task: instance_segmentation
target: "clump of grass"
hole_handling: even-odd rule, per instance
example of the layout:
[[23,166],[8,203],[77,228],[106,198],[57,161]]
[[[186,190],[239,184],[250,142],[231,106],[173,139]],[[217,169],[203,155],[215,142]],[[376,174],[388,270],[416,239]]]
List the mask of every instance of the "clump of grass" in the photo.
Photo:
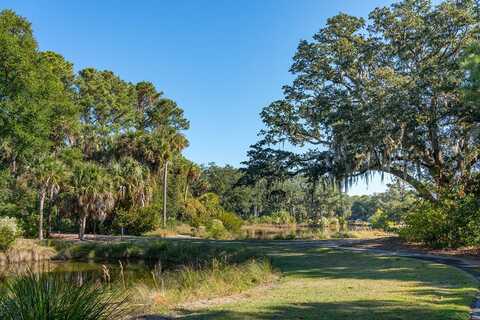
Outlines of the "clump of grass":
[[37,274],[30,272],[25,276],[12,279],[6,282],[3,294],[0,299],[0,318],[4,320],[34,320],[43,319],[95,320],[122,319],[128,312],[126,299],[121,297],[115,292],[109,291],[104,287],[85,284],[78,286],[58,274],[46,273]]
[[365,239],[381,238],[386,237],[391,237],[396,235],[395,233],[389,232],[384,231],[379,229],[367,229],[363,230],[351,231],[348,233],[350,234],[352,238]]
[[158,228],[158,229],[144,233],[146,234],[143,235],[148,236],[159,237],[164,238],[177,236],[178,234],[175,230],[160,228]]
[[138,284],[130,289],[131,295],[135,304],[144,306],[142,312],[165,312],[173,307],[186,302],[201,299],[207,299],[219,296],[228,296],[262,284],[270,282],[277,278],[277,274],[273,270],[269,260],[265,259],[251,259],[239,264],[231,264],[225,263],[220,260],[212,260],[209,265],[199,269],[190,266],[186,266],[177,271],[170,271],[164,272],[159,269],[152,273],[154,287],[143,284]]
[[39,261],[48,260],[56,255],[56,251],[54,248],[42,245],[37,241],[33,240],[21,239],[17,239],[14,244],[4,251],[0,251],[0,265],[3,265],[11,263],[28,262],[32,262]]
[[148,236],[155,236],[164,238],[168,237],[183,236],[189,236],[193,237],[193,236],[197,237],[198,235],[196,232],[196,228],[194,228],[188,224],[184,223],[179,223],[174,225],[168,226],[165,228],[159,228],[155,230],[147,232],[143,235]]

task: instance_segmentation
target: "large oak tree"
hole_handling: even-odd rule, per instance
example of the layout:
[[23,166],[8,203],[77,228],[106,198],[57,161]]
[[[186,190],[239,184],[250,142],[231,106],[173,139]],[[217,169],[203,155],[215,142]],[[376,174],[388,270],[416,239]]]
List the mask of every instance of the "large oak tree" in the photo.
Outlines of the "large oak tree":
[[264,143],[273,144],[287,142],[310,150],[301,156],[297,156],[298,163],[315,163],[324,169],[318,171],[348,183],[374,171],[389,173],[409,183],[422,197],[434,201],[439,198],[439,191],[453,185],[464,185],[473,175],[480,161],[478,105],[466,102],[464,98],[465,70],[462,63],[470,47],[478,41],[479,31],[478,7],[475,0],[447,0],[436,6],[427,0],[406,0],[388,7],[378,8],[371,12],[368,20],[344,14],[340,14],[329,19],[326,26],[315,34],[312,41],[301,41],[290,70],[296,77],[292,84],[284,87],[284,99],[274,102],[263,110],[261,115],[265,124]]

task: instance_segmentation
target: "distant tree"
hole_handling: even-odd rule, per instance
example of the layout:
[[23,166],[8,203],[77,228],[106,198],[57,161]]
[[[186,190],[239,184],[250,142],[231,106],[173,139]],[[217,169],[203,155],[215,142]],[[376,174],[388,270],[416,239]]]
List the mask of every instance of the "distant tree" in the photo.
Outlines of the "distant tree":
[[378,203],[374,196],[363,195],[361,196],[352,196],[352,203],[351,210],[353,219],[368,220],[368,218],[374,214],[378,207]]

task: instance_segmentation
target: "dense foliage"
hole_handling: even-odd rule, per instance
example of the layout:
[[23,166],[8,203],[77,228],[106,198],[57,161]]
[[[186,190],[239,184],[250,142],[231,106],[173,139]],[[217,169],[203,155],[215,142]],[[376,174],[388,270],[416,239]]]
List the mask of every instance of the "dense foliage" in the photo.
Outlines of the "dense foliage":
[[[37,234],[41,240],[46,232],[79,230],[80,239],[87,232],[109,232],[139,234],[185,216],[190,202],[195,202],[204,192],[191,193],[200,172],[200,168],[180,155],[189,142],[182,132],[190,127],[181,108],[172,100],[167,98],[150,82],[129,83],[110,71],[87,68],[75,73],[72,64],[56,53],[39,51],[29,21],[8,10],[0,12],[0,216],[17,217],[27,235]],[[227,228],[234,230],[239,228],[238,218],[218,207],[216,213],[204,212],[222,220]],[[207,211],[213,208],[202,208]]]
[[0,250],[4,250],[10,247],[14,243],[17,238],[21,236],[22,232],[18,225],[18,224],[15,218],[5,217],[0,217]]

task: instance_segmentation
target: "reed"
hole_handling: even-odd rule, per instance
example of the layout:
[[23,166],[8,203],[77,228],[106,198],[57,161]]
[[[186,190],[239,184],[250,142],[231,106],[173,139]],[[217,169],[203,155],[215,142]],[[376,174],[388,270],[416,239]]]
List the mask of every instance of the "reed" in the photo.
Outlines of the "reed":
[[54,248],[41,245],[38,241],[25,239],[17,239],[15,243],[10,247],[4,251],[0,251],[0,265],[4,265],[12,263],[27,262],[34,262],[48,260],[56,255],[56,251]]
[[97,286],[89,284],[77,285],[61,276],[53,273],[36,273],[30,272],[25,276],[11,279],[6,282],[3,293],[0,299],[0,318],[4,320],[35,320],[42,319],[49,320],[58,319],[81,320],[93,320],[124,319],[131,311],[127,303],[127,299],[117,291],[109,289],[105,286]]

